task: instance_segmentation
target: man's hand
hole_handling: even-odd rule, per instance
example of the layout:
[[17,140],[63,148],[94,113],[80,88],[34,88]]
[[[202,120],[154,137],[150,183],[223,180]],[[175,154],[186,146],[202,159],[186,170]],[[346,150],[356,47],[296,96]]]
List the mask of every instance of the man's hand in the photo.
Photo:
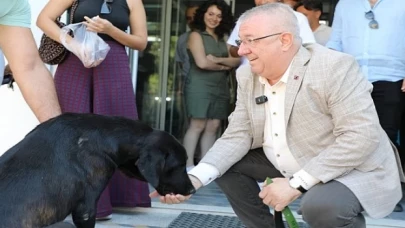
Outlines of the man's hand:
[[405,92],[405,81],[404,79],[402,83],[401,90],[403,92]]
[[229,52],[231,56],[236,58],[237,57],[242,57],[240,56],[239,56],[238,52],[239,48],[235,46],[231,46],[229,49]]
[[[158,192],[157,191],[154,191],[148,195],[152,198],[159,197],[160,197],[160,201],[161,203],[170,204],[178,204],[183,202],[189,199],[192,195],[188,195],[186,196],[178,194],[177,195],[171,194],[167,194],[164,196],[160,196]],[[202,187],[202,183],[199,180],[199,179],[191,175],[189,175],[189,177],[196,191],[201,187]]]
[[295,189],[290,186],[288,178],[273,178],[273,183],[268,185],[264,186],[262,190],[259,194],[259,197],[263,199],[263,203],[274,208],[277,211],[281,211],[292,202],[299,197],[302,193]]

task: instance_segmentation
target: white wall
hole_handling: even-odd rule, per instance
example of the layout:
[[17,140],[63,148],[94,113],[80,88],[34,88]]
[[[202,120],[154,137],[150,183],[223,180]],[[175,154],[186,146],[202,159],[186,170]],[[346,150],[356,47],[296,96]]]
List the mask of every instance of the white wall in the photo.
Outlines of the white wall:
[[[14,91],[4,86],[0,86],[0,154],[4,153],[9,148],[19,141],[32,129],[39,123],[25,102],[19,90],[18,86],[14,83]],[[37,16],[48,0],[29,0],[32,11],[32,30],[38,45],[42,34],[40,29],[36,27],[35,23]]]

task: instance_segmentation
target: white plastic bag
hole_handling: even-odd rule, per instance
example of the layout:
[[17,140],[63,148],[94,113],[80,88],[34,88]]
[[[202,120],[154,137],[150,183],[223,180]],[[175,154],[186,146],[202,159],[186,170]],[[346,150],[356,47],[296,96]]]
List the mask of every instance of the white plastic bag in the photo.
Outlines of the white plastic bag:
[[[104,60],[108,53],[110,49],[109,45],[94,32],[88,31],[86,30],[86,26],[82,23],[78,23],[74,24],[70,24],[66,26],[61,29],[60,39],[63,45],[80,59],[85,67],[89,68],[94,67],[100,64]],[[68,35],[71,31],[73,34],[73,39],[69,39]]]

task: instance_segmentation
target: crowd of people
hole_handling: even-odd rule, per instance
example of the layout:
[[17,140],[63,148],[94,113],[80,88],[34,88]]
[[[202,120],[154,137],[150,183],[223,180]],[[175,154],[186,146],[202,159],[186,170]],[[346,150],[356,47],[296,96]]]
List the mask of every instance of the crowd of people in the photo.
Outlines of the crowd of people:
[[[401,160],[405,161],[405,131],[405,47],[399,27],[405,23],[405,7],[400,0],[340,0],[335,9],[332,28],[320,21],[324,8],[320,0],[255,0],[256,7],[248,10],[235,20],[230,7],[224,0],[209,0],[200,5],[190,5],[186,12],[189,31],[179,37],[176,49],[176,58],[181,70],[181,88],[184,94],[188,126],[182,142],[188,154],[187,171],[195,188],[199,189],[215,180],[228,199],[236,214],[247,227],[267,227],[274,222],[269,206],[277,213],[297,198],[302,197],[299,212],[311,227],[366,227],[363,212],[374,218],[381,218],[393,212],[403,210],[399,202],[402,197],[401,181],[405,181]],[[80,1],[73,17],[73,23],[83,22],[89,31],[96,32],[112,48],[106,58],[97,66],[87,69],[73,52],[57,68],[54,79],[41,60],[30,27],[30,9],[28,0],[16,0],[11,3],[0,3],[0,46],[26,101],[41,123],[64,112],[92,113],[138,119],[137,111],[126,47],[142,51],[147,47],[147,20],[142,0]],[[159,197],[161,202],[171,204],[184,202],[192,196],[172,195],[159,196],[157,192],[149,193],[147,183],[128,178],[117,172],[101,196],[97,208],[97,219],[110,219],[113,206],[150,206],[150,197]],[[78,0],[51,0],[42,10],[37,20],[38,27],[53,40],[60,42],[60,27],[54,22]],[[236,107],[230,111],[229,77],[235,68],[238,85]],[[221,123],[228,118],[229,123],[222,135],[217,138]],[[194,162],[198,145],[200,145],[201,161]],[[267,177],[274,179],[272,184],[260,186]],[[0,73],[5,64],[0,62]]]

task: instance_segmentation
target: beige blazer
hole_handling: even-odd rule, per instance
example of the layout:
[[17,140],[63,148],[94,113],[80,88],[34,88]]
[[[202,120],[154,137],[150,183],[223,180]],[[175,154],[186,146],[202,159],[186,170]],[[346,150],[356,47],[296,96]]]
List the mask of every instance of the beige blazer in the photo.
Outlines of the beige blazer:
[[[330,50],[318,44],[311,44],[300,48],[294,59],[291,67],[286,89],[285,102],[285,118],[287,142],[292,154],[304,170],[325,183],[332,180],[336,180],[344,184],[357,196],[366,212],[372,217],[381,218],[392,212],[396,204],[402,196],[399,170],[402,170],[397,153],[383,129],[381,128],[371,95],[372,86],[362,74],[355,59],[349,55]],[[239,68],[237,73],[238,87],[237,102],[235,110],[229,117],[230,124],[220,139],[213,146],[201,162],[213,165],[223,174],[234,164],[245,156],[250,149],[262,147],[265,118],[265,105],[259,105],[255,103],[255,98],[264,94],[264,87],[259,81],[257,75],[251,73],[249,65]]]

